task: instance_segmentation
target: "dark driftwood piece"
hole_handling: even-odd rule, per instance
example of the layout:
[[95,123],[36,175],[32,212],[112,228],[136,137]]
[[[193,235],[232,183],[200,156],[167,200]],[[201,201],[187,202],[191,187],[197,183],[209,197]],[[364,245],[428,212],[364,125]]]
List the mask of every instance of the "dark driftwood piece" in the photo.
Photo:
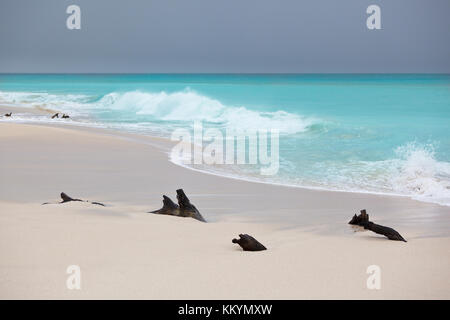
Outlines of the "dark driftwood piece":
[[[60,195],[62,201],[57,203],[57,204],[61,204],[73,201],[86,202],[88,202],[95,205],[106,206],[102,203],[97,202],[93,202],[86,200],[76,199],[69,196],[63,192]],[[50,202],[46,202],[41,205],[52,204],[51,202]]]
[[239,239],[232,239],[232,243],[236,243],[240,245],[244,251],[258,251],[267,250],[266,247],[259,242],[254,238],[251,236],[247,234],[239,234]]
[[376,233],[379,234],[386,236],[387,238],[391,240],[402,241],[407,242],[397,231],[389,227],[384,226],[376,224],[372,222],[368,222],[364,227],[364,229],[367,229]]
[[62,192],[60,196],[61,196],[62,202],[60,203],[64,203],[72,201],[84,201],[80,199],[76,199],[72,198],[63,192]]
[[182,189],[176,190],[177,194],[178,205],[173,202],[169,197],[163,195],[163,206],[161,209],[149,212],[150,213],[170,215],[184,217],[191,217],[200,221],[207,222],[202,216],[195,206],[191,204],[189,200]]
[[63,119],[70,118],[69,115],[63,114],[62,117]]
[[163,196],[163,206],[161,209],[153,211],[150,212],[153,213],[160,214],[173,215],[179,215],[179,206],[173,202],[170,198],[164,195]]
[[357,215],[355,214],[349,222],[349,224],[361,226],[368,230],[385,236],[391,240],[402,241],[407,242],[397,231],[389,227],[379,225],[369,221],[369,216],[366,212],[366,210],[361,210],[361,214]]
[[13,112],[11,112],[4,115],[6,117],[11,117],[12,113]]
[[[105,204],[98,202],[90,202],[92,204],[96,205],[105,206]],[[88,202],[90,201],[86,201]]]
[[53,119],[56,118],[59,118],[59,113],[54,114],[51,118]]
[[356,213],[349,222],[349,224],[362,226],[366,223],[369,222],[369,215],[367,214],[365,209],[364,209],[359,212],[361,212],[360,215],[356,215]]

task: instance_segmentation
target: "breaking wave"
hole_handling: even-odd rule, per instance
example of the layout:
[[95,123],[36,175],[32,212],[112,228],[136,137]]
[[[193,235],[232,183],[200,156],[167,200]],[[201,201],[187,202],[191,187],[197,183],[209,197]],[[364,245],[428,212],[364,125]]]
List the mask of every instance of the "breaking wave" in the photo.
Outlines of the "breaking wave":
[[263,130],[278,129],[281,134],[291,134],[305,132],[318,121],[299,115],[283,111],[263,112],[249,109],[244,106],[227,106],[217,100],[190,90],[185,90],[171,93],[162,91],[157,93],[139,91],[117,92],[109,93],[100,97],[78,94],[56,94],[25,92],[0,92],[0,103],[11,105],[30,107],[38,107],[61,111],[77,115],[95,115],[100,112],[103,117],[108,113],[116,120],[124,119],[128,122],[182,122],[203,121],[216,126],[233,129]]
[[243,106],[228,106],[223,104],[219,101],[189,90],[171,93],[163,92],[153,93],[136,91],[121,93],[111,93],[104,96],[96,105],[117,111],[127,110],[125,111],[134,113],[138,118],[146,118],[147,120],[170,121],[203,121],[228,128],[235,129],[249,129],[253,130],[278,129],[280,133],[289,134],[297,133],[307,131],[310,126],[314,123],[314,119],[309,119],[296,114],[289,113],[284,111],[265,112],[250,110]]
[[[145,92],[141,91],[113,92],[101,95],[43,93],[37,92],[8,92],[0,91],[0,105],[27,107],[69,113],[72,117],[67,121],[74,124],[109,128],[140,133],[170,132],[176,125],[191,126],[193,121],[202,121],[212,126],[223,128],[259,130],[266,129],[278,129],[283,135],[294,135],[288,138],[294,139],[293,149],[297,144],[297,138],[307,140],[307,136],[296,137],[294,133],[315,132],[315,127],[323,125],[323,121],[280,110],[268,112],[253,110],[245,106],[235,106],[225,105],[220,101],[191,90],[184,90],[176,92]],[[361,192],[369,192],[405,195],[418,200],[450,206],[450,163],[438,160],[433,145],[411,142],[397,148],[393,156],[389,159],[378,161],[363,161],[336,159],[318,160],[310,170],[314,173],[307,179],[304,174],[307,168],[294,166],[292,170],[286,167],[286,178],[280,183],[301,186],[316,186],[334,190]],[[19,115],[9,121],[31,122],[38,121],[50,123],[49,117],[36,115],[31,116]],[[291,161],[299,160],[293,157]]]
[[413,142],[397,148],[396,152],[399,157],[397,161],[398,163],[392,177],[392,185],[394,190],[406,194],[411,194],[415,199],[443,204],[450,205],[450,163],[436,160],[434,148],[432,144],[422,145]]
[[319,179],[320,183],[335,190],[382,193],[408,196],[417,200],[450,206],[450,162],[437,161],[433,144],[420,144],[416,142],[411,142],[398,147],[394,150],[395,158],[379,161],[354,161],[343,163],[326,162],[317,164],[316,169],[321,172],[324,179]]

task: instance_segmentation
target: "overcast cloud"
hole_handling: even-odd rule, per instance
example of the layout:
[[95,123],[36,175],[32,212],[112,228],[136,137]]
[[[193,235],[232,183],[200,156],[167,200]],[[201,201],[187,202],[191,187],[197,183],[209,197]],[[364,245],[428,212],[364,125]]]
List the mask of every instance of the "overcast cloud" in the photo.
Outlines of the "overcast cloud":
[[[238,73],[291,72],[299,73],[322,72],[431,72],[450,73],[450,0],[444,0],[255,0],[134,0],[123,1],[101,0],[0,0],[0,72],[145,72],[234,72]],[[366,26],[366,9],[371,3],[381,6],[381,30],[368,30]],[[81,6],[81,30],[67,30],[66,25],[66,7],[72,4]]]

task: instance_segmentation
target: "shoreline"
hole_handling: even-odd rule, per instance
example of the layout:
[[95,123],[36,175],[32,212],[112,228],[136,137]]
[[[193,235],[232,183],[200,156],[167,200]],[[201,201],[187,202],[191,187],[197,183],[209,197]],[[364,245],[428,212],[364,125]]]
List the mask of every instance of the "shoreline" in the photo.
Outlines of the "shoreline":
[[[374,199],[389,199],[394,202],[405,203],[408,207],[413,206],[435,208],[439,212],[445,212],[449,207],[440,203],[428,202],[414,199],[409,195],[394,194],[373,192],[337,190],[328,189],[319,187],[309,187],[270,182],[244,177],[239,177],[196,168],[192,166],[177,163],[171,159],[170,150],[176,143],[167,138],[128,132],[124,132],[109,128],[94,127],[69,123],[23,123],[17,123],[11,122],[12,125],[36,126],[46,128],[57,128],[70,130],[76,132],[81,132],[87,134],[93,134],[113,139],[117,139],[124,142],[128,142],[153,148],[158,152],[164,154],[166,158],[165,162],[172,164],[182,170],[187,170],[193,173],[195,178],[199,174],[214,177],[225,181],[229,180],[248,185],[252,188],[252,185],[266,186],[269,190],[273,187],[282,190],[288,190],[293,194],[297,190],[300,192],[310,193],[317,196],[340,198],[339,194],[346,195],[346,197],[351,198]],[[49,114],[48,111],[37,108],[31,109],[37,114]],[[0,114],[5,113],[8,108],[0,105]],[[26,113],[29,108],[24,107],[20,107],[21,112]],[[448,223],[450,231],[450,217],[444,220]],[[354,213],[358,213],[360,209],[356,209]]]
[[[113,128],[107,128],[99,126],[95,126],[94,123],[68,122],[59,123],[50,121],[46,123],[35,122],[31,123],[24,122],[23,124],[42,126],[58,127],[63,128],[71,128],[75,130],[80,130],[88,132],[94,132],[111,136],[121,139],[130,139],[137,142],[144,143],[149,143],[153,146],[160,148],[167,152],[167,160],[172,163],[185,169],[192,170],[192,171],[224,178],[253,183],[264,184],[284,187],[323,192],[351,193],[404,198],[422,203],[427,203],[444,207],[450,208],[450,205],[421,199],[417,199],[412,195],[405,194],[362,190],[342,190],[330,188],[323,186],[305,186],[259,179],[246,176],[229,174],[223,172],[205,169],[199,169],[192,165],[187,165],[176,161],[172,159],[169,151],[175,142],[166,137],[147,134],[142,134],[124,131]],[[6,112],[13,108],[18,110],[22,113],[30,113],[40,115],[44,114],[46,115],[59,111],[36,107],[31,108],[23,107],[9,107],[0,105],[0,115]]]
[[[165,152],[157,146],[165,141],[142,136],[137,142],[127,134],[120,138],[98,129],[8,123],[0,123],[0,140],[5,151],[0,158],[0,257],[0,298],[57,299],[292,299],[450,299],[450,258],[448,254],[450,218],[446,207],[400,197],[312,190],[239,180],[188,170],[169,161]],[[192,219],[155,215],[146,212],[161,208],[163,193],[175,200],[175,191],[181,188],[209,223],[202,223]],[[408,243],[392,241],[371,232],[358,232],[346,223],[361,209],[367,209],[372,221],[395,228],[407,239]],[[263,252],[244,252],[230,240],[240,233],[249,233],[269,249]],[[82,271],[82,289],[71,291],[65,287],[67,265],[79,265]],[[80,203],[40,206],[43,202],[56,201],[60,192],[65,192],[71,196],[107,204],[106,208]],[[367,266],[377,264],[382,270],[382,290],[366,289]]]

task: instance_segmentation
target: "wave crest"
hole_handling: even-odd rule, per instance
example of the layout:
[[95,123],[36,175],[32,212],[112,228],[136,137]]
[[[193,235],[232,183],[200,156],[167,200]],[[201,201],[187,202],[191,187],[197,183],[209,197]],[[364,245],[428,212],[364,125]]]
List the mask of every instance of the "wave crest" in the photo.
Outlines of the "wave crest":
[[393,175],[392,180],[393,189],[402,193],[411,194],[418,200],[427,200],[433,202],[450,205],[450,163],[436,160],[434,146],[431,144],[422,145],[414,142],[396,148],[396,153],[399,157],[397,172]]
[[242,106],[237,107],[233,106],[226,106],[219,101],[189,90],[184,91],[171,93],[163,92],[154,93],[135,91],[120,93],[111,93],[106,95],[97,103],[98,107],[119,111],[133,112],[139,118],[143,118],[148,120],[169,121],[205,121],[228,128],[235,129],[248,129],[253,130],[274,129],[278,129],[280,133],[289,134],[297,133],[307,131],[309,127],[315,123],[315,120],[303,117],[299,115],[290,113],[283,111],[265,112],[250,110]]

